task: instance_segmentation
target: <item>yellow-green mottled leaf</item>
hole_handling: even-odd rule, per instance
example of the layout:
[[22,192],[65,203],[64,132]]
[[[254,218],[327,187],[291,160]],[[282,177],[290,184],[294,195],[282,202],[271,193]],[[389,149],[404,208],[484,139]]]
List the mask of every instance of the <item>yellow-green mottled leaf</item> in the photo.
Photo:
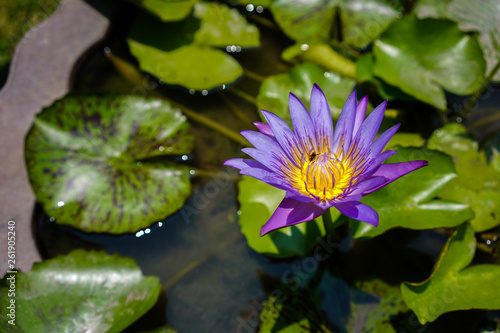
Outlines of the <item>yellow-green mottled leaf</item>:
[[428,147],[442,151],[452,156],[455,163],[458,177],[448,184],[443,191],[439,194],[443,199],[452,200],[470,205],[474,212],[475,216],[471,223],[475,230],[479,232],[490,229],[500,224],[500,170],[496,169],[493,163],[488,162],[484,150],[480,150],[477,141],[473,140],[465,128],[459,124],[449,124],[444,127],[435,131],[429,140]]

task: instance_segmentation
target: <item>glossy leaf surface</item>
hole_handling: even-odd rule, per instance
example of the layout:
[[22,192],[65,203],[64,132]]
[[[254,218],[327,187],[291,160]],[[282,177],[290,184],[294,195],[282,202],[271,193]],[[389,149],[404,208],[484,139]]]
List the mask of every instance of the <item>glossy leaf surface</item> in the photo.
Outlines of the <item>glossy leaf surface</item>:
[[413,15],[408,15],[394,24],[375,42],[374,49],[375,61],[373,70],[374,74],[418,99],[444,110],[447,106],[443,89],[462,95],[471,94],[479,88],[485,71],[485,65],[480,48],[475,39],[461,32],[453,22],[433,19],[419,20]]
[[439,258],[429,279],[421,283],[402,283],[401,288],[402,294],[406,303],[417,315],[422,324],[433,321],[442,314],[451,311],[475,308],[492,309],[500,309],[500,266],[488,264],[477,265],[466,268],[471,262],[475,252],[476,243],[473,227],[466,223],[458,227],[445,246]]
[[386,162],[393,163],[423,159],[428,161],[429,165],[411,173],[364,197],[362,202],[374,208],[379,216],[379,224],[376,228],[367,223],[356,221],[351,221],[351,227],[356,238],[377,236],[389,229],[399,227],[414,229],[425,229],[443,227],[453,227],[473,217],[473,213],[467,204],[445,200],[435,199],[444,187],[457,176],[452,160],[449,156],[438,151],[423,148],[409,147],[405,148],[393,147],[398,153]]
[[[89,252],[82,250],[76,250],[65,256],[60,256],[42,263],[36,263],[29,273],[18,272],[15,276],[16,326],[7,324],[8,317],[4,315],[0,320],[2,327],[9,327],[9,332],[37,332],[41,333],[58,332],[120,332],[140,317],[154,305],[160,293],[161,286],[157,277],[145,277],[132,259],[107,254],[103,252]],[[9,274],[0,281],[0,290],[3,295],[7,295],[10,283]],[[9,297],[0,297],[1,308],[8,308]]]

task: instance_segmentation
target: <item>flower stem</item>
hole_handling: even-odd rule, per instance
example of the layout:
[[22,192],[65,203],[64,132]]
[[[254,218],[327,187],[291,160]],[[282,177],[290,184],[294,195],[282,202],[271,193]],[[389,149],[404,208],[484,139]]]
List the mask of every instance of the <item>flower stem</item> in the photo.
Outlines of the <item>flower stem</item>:
[[251,146],[249,142],[242,136],[238,133],[220,123],[213,120],[186,107],[182,105],[171,100],[169,102],[176,107],[180,108],[185,115],[192,120],[204,125],[210,128],[231,139],[236,142],[241,144],[245,146]]
[[327,209],[323,215],[322,214],[324,228],[327,235],[333,235],[336,229],[340,226],[346,222],[346,219],[341,217],[336,219],[334,222],[332,219],[330,209]]
[[[250,146],[250,143],[238,133],[220,123],[213,120],[165,97],[166,96],[160,95],[160,97],[169,101],[174,106],[182,110],[183,113],[192,120],[204,125],[237,142],[246,146]],[[108,58],[122,76],[130,82],[134,84],[141,85],[144,77],[140,70],[130,63],[114,55],[108,49],[104,52]]]

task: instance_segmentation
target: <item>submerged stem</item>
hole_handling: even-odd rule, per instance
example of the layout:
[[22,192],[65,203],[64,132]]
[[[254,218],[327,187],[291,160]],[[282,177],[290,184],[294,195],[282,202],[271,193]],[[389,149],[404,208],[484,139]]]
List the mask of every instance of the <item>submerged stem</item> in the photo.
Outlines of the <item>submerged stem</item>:
[[167,99],[172,105],[181,109],[184,114],[192,120],[202,124],[210,128],[231,139],[236,142],[246,146],[250,146],[250,143],[242,136],[238,133],[220,123],[213,120],[186,107],[182,105],[171,100]]
[[[183,113],[192,120],[202,124],[214,130],[238,143],[242,144],[246,146],[250,146],[248,141],[238,133],[220,123],[215,121],[184,106],[169,99],[162,95],[160,97],[170,102],[174,106],[182,110]],[[144,76],[141,71],[135,66],[125,60],[113,55],[110,50],[106,50],[106,55],[111,62],[122,76],[130,82],[141,86]]]
[[482,96],[490,83],[500,68],[500,59],[499,59],[495,66],[491,71],[489,74],[482,83],[480,87],[467,101],[467,102],[463,108],[460,112],[461,117],[466,117],[469,115],[473,108]]

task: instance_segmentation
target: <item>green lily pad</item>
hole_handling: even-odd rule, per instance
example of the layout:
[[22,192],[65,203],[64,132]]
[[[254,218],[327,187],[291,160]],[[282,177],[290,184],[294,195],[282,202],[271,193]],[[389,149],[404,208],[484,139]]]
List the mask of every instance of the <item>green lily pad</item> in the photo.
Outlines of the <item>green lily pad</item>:
[[389,84],[380,78],[373,75],[374,57],[372,53],[366,53],[359,57],[356,63],[356,74],[359,81],[366,82],[372,82],[377,88],[378,92],[381,97],[390,101],[397,100],[413,101],[417,100],[414,97],[407,94],[397,87]]
[[373,237],[381,234],[387,230],[396,227],[403,227],[417,230],[444,227],[453,227],[469,219],[473,218],[474,214],[467,204],[435,199],[434,198],[440,195],[440,191],[457,176],[452,159],[447,155],[438,151],[423,148],[409,147],[405,148],[399,147],[393,147],[399,153],[387,161],[393,163],[423,159],[428,161],[429,165],[413,172],[403,177],[367,196],[363,197],[362,202],[374,208],[379,213],[379,224],[376,228],[369,224],[353,220],[351,226],[355,238]]
[[197,3],[194,7],[193,14],[182,21],[165,23],[143,13],[138,14],[132,26],[127,41],[132,54],[137,58],[141,69],[154,75],[164,82],[170,84],[179,84],[191,89],[201,90],[208,89],[233,82],[242,74],[243,70],[237,61],[226,52],[215,48],[233,45],[238,48],[259,46],[259,33],[256,27],[247,23],[244,18],[234,9],[215,3]]
[[442,314],[447,312],[474,308],[489,309],[500,309],[500,266],[488,264],[477,265],[466,268],[471,262],[475,253],[476,241],[473,229],[467,222],[457,228],[443,249],[430,278],[422,283],[402,283],[401,288],[403,298],[408,306],[414,311],[422,324],[433,321]]
[[[429,17],[438,18],[446,18],[457,22],[460,30],[468,32],[479,32],[478,40],[483,52],[487,67],[487,73],[490,73],[498,62],[500,57],[500,26],[498,18],[500,15],[500,8],[497,0],[484,0],[479,3],[463,0],[438,1],[430,0],[420,0],[415,7],[415,12],[419,18],[425,18]],[[500,72],[497,72],[493,79],[495,81],[500,81]]]
[[192,11],[192,9],[197,0],[127,0],[143,8],[152,14],[158,17],[164,21],[177,21],[183,19],[189,15]]
[[425,141],[420,134],[414,133],[408,133],[400,132],[395,134],[387,144],[385,149],[384,150],[390,149],[389,147],[399,146],[404,147],[419,147],[424,145]]
[[204,45],[208,45],[225,48],[229,45],[236,45],[242,47],[254,47],[259,46],[259,31],[255,25],[249,24],[239,13],[236,9],[231,9],[228,7],[220,4],[199,2],[195,6],[193,17],[200,19],[201,23],[200,29],[195,33],[194,40],[197,44]]
[[[145,277],[132,259],[107,254],[103,252],[89,252],[82,250],[76,250],[65,256],[60,256],[42,263],[36,263],[30,272],[7,273],[0,283],[1,298],[0,303],[2,309],[6,309],[15,300],[16,326],[6,323],[11,319],[4,314],[0,319],[1,327],[9,328],[9,332],[113,332],[120,332],[144,314],[155,304],[161,290],[161,286],[157,277]],[[15,281],[15,297],[9,298],[7,296],[12,281]],[[15,280],[8,279],[15,275]]]
[[297,41],[306,41],[309,43],[320,42],[329,40],[331,31],[334,26],[335,7],[339,0],[310,0],[306,1],[300,0],[274,0],[271,4],[271,10],[276,21],[285,34]]
[[380,0],[356,0],[352,1],[342,0],[340,3],[340,16],[344,40],[348,44],[356,48],[362,48],[368,45],[374,40],[383,32],[395,21],[402,17],[403,6],[398,1]]
[[185,168],[173,162],[143,161],[145,158],[188,154],[193,150],[194,138],[189,132],[189,125],[181,112],[160,100],[110,94],[106,95],[70,95],[58,101],[38,114],[26,140],[26,159],[30,181],[37,198],[48,215],[55,217],[57,223],[72,226],[88,232],[102,232],[115,233],[134,232],[168,216],[180,208],[191,192],[189,175]]
[[258,108],[273,112],[286,121],[291,125],[291,121],[288,103],[289,93],[293,92],[307,107],[310,102],[310,96],[312,88],[315,83],[319,85],[325,94],[329,103],[331,113],[334,118],[338,118],[347,97],[352,91],[355,85],[355,81],[335,73],[326,71],[320,67],[309,63],[305,63],[294,67],[285,73],[268,77],[261,86],[257,100]]
[[[285,192],[272,186],[251,177],[246,176],[238,183],[239,191],[238,197],[241,207],[241,212],[239,220],[241,231],[245,236],[250,247],[255,251],[270,257],[283,258],[306,255],[318,244],[318,240],[325,235],[325,231],[321,217],[305,223],[301,223],[288,227],[273,231],[261,237],[259,234],[261,228],[269,219],[284,197]],[[334,221],[340,216],[339,212],[331,209],[332,219]]]
[[451,200],[468,204],[474,210],[475,218],[470,222],[477,232],[488,230],[500,224],[500,170],[493,163],[489,163],[483,150],[479,150],[478,143],[471,138],[466,129],[462,125],[456,124],[449,124],[444,127],[435,131],[429,140],[428,147],[442,151],[452,156],[456,166],[458,177],[448,184],[439,195],[444,199]]
[[397,86],[405,92],[442,110],[446,109],[446,101],[443,89],[462,95],[470,94],[480,88],[485,70],[485,65],[481,50],[476,40],[470,36],[461,32],[453,22],[433,19],[419,20],[413,15],[408,15],[396,22],[375,42],[374,49],[375,61],[373,69],[374,74],[391,84]]

